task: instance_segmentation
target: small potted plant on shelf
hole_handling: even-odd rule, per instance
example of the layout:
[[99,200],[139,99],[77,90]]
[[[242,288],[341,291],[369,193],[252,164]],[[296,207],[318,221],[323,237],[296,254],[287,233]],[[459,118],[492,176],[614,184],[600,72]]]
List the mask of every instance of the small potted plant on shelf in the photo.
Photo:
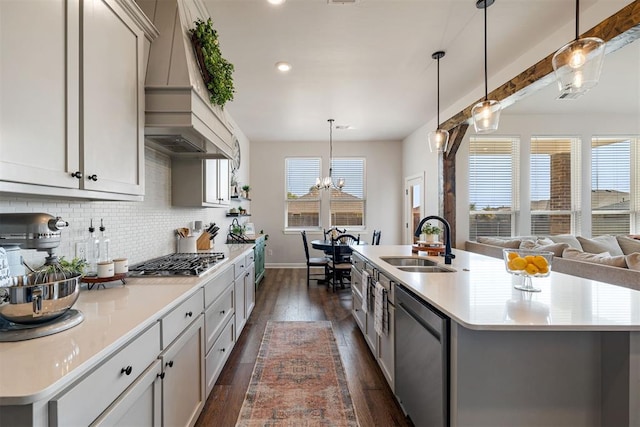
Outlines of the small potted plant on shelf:
[[246,210],[244,207],[240,206],[239,205],[238,210],[240,214],[241,215],[245,215],[247,211]]
[[248,199],[249,197],[250,186],[248,185],[243,185],[242,187],[243,193],[243,197]]
[[427,222],[423,226],[421,230],[422,234],[420,239],[428,243],[434,243],[438,242],[439,235],[442,231],[440,227],[431,224]]

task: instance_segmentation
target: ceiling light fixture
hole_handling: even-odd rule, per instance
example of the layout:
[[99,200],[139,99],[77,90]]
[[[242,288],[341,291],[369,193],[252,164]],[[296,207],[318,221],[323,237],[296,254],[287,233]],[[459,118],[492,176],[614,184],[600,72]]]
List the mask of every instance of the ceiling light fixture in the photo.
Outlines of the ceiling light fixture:
[[334,119],[328,119],[330,130],[330,141],[329,172],[329,176],[321,178],[320,177],[316,178],[315,188],[320,189],[329,190],[333,188],[337,189],[341,191],[345,184],[344,178],[339,178],[337,184],[334,184],[332,178],[332,163],[333,159],[332,154],[332,137],[333,125]]
[[501,105],[499,101],[495,100],[488,100],[488,83],[487,60],[487,8],[491,6],[495,0],[476,0],[476,7],[480,9],[484,9],[484,69],[485,91],[485,97],[483,101],[475,105],[472,110],[473,123],[476,133],[483,134],[490,133],[496,131],[498,127],[501,109]]
[[576,0],[576,15],[575,40],[560,48],[554,55],[552,59],[552,64],[556,77],[559,89],[561,92],[560,99],[576,99],[598,84],[603,62],[605,50],[605,44],[602,39],[595,37],[590,37],[579,39],[579,0]]
[[278,70],[282,72],[286,72],[290,71],[292,67],[290,63],[282,61],[278,62],[275,65]]
[[444,153],[447,151],[449,138],[449,132],[440,128],[439,111],[440,91],[439,68],[439,60],[445,56],[445,51],[438,51],[432,54],[432,58],[437,60],[437,130],[428,133],[428,140],[430,152]]
[[279,5],[283,4],[286,0],[267,0],[270,4],[275,5]]

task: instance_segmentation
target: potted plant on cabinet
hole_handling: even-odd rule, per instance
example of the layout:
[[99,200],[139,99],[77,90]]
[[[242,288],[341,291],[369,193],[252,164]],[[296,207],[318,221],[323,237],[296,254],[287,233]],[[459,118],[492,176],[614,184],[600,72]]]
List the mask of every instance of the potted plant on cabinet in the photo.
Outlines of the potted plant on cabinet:
[[424,241],[428,243],[436,243],[439,239],[439,235],[442,231],[440,227],[431,224],[427,222],[423,226],[421,230],[422,233],[421,238]]

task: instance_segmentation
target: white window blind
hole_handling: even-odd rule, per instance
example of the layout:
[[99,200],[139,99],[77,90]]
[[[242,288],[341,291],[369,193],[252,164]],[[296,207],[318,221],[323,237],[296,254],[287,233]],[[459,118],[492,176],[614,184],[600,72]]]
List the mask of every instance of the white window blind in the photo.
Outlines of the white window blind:
[[592,216],[592,236],[608,234],[627,234],[631,232],[632,217],[637,216],[638,187],[635,182],[635,170],[637,166],[637,155],[631,155],[637,152],[637,139],[625,137],[593,137],[591,150],[592,160],[591,164],[592,170],[591,202]]
[[475,239],[479,236],[512,236],[513,217],[517,211],[518,159],[518,139],[505,137],[471,137],[470,142],[469,165],[470,239]]
[[334,158],[332,161],[332,176],[335,183],[341,178],[345,179],[345,185],[341,191],[333,188],[330,192],[330,227],[363,227],[365,224],[365,206],[366,202],[365,197],[365,158]]
[[285,158],[285,176],[286,186],[285,190],[286,220],[285,228],[315,228],[320,227],[320,192],[314,187],[316,178],[320,176],[321,166],[320,158]]
[[579,140],[575,138],[559,137],[533,137],[531,141],[530,164],[530,189],[531,233],[535,235],[547,235],[570,234],[574,228],[578,193],[577,186],[579,178],[576,178],[578,163],[575,158],[579,152]]

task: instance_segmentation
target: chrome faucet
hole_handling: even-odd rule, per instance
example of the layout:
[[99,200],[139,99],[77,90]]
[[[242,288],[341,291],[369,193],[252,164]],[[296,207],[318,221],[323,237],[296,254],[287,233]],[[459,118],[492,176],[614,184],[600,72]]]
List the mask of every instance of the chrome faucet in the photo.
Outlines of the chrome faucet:
[[424,223],[432,219],[439,220],[444,226],[445,236],[445,255],[444,253],[445,260],[445,264],[452,264],[452,259],[456,257],[451,251],[451,232],[450,225],[447,220],[442,217],[434,215],[425,217],[421,220],[414,234],[414,236],[419,238]]

